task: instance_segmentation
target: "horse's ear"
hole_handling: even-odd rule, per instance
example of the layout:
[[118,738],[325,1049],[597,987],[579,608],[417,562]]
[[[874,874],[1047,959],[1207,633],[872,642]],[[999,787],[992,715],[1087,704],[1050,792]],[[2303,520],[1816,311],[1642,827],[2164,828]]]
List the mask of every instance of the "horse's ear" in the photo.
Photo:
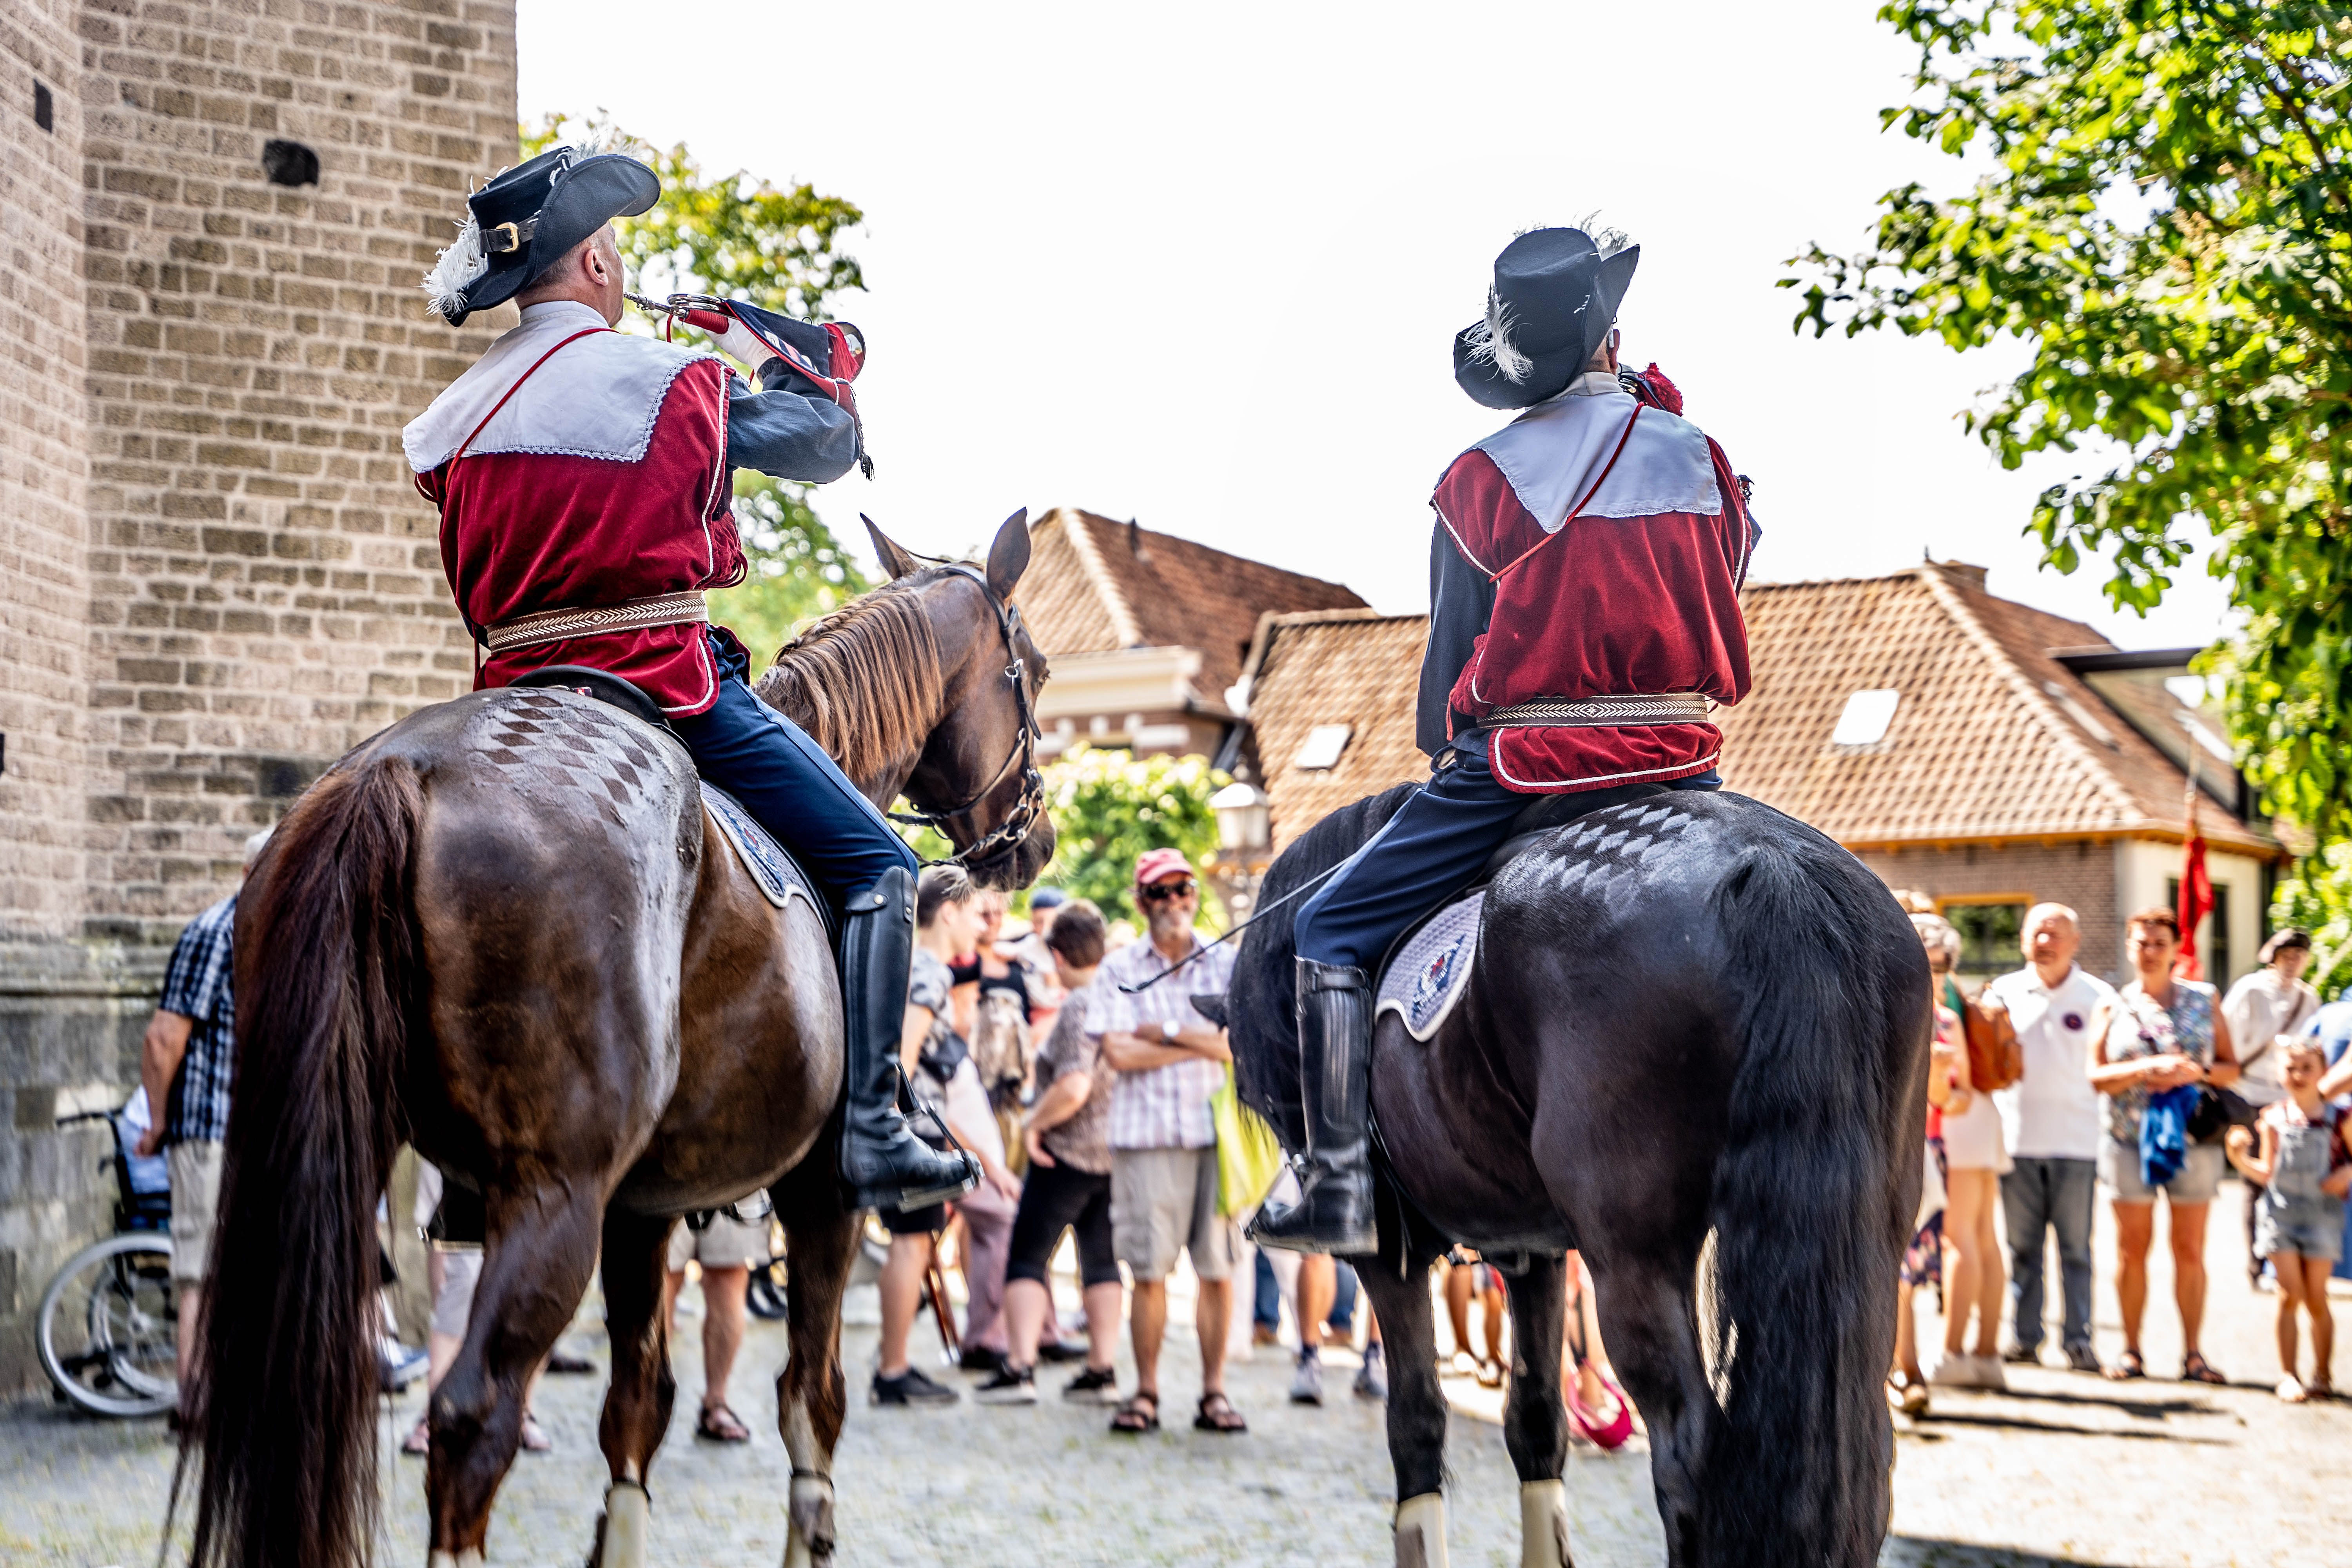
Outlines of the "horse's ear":
[[919,563],[901,547],[884,534],[871,518],[860,513],[861,520],[865,524],[882,567],[893,580],[909,575],[919,570]]
[[1195,1011],[1221,1028],[1229,1027],[1227,996],[1223,994],[1192,994],[1188,1000]]
[[1001,527],[989,552],[986,574],[989,589],[1000,600],[1008,600],[1030,560],[1031,547],[1024,508],[1009,517]]

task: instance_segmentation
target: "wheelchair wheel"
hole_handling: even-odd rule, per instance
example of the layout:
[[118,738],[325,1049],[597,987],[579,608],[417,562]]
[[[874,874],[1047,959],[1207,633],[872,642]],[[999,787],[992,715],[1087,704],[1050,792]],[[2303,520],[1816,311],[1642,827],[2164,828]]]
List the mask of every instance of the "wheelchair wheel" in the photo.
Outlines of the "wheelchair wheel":
[[37,1319],[37,1349],[44,1368],[63,1396],[90,1413],[113,1417],[139,1417],[166,1413],[177,1404],[176,1335],[168,1236],[134,1231],[102,1240],[80,1251],[61,1268],[44,1295]]

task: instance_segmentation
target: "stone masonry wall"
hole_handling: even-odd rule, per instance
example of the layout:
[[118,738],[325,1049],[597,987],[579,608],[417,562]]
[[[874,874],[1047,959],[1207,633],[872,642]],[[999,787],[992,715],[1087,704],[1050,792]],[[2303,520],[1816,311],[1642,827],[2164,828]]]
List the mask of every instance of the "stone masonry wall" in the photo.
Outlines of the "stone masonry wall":
[[61,936],[76,929],[83,912],[84,750],[89,589],[85,544],[88,431],[83,288],[82,159],[77,0],[13,0],[0,15],[0,940],[28,934]]
[[[49,1272],[110,1223],[103,1132],[54,1128],[58,1113],[119,1105],[137,1081],[139,1037],[180,924],[236,885],[242,840],[350,746],[416,707],[465,690],[472,657],[439,572],[434,510],[414,492],[398,431],[514,319],[505,309],[455,332],[425,315],[418,280],[448,237],[469,184],[516,158],[513,0],[7,0],[0,23],[0,1390],[36,1380],[28,1325]],[[313,183],[296,154],[278,184],[264,164],[272,141],[299,143],[318,161]],[[33,121],[35,80],[49,89],[50,130]]]
[[[156,937],[234,885],[239,843],[333,757],[415,707],[466,689],[471,654],[440,576],[433,510],[414,492],[398,432],[508,321],[494,316],[463,335],[425,317],[416,282],[449,234],[469,182],[514,159],[513,11],[508,0],[327,4],[313,0],[89,0],[83,9],[91,372],[92,783],[89,936]],[[316,184],[270,184],[262,155],[273,138],[303,143],[319,160]]]

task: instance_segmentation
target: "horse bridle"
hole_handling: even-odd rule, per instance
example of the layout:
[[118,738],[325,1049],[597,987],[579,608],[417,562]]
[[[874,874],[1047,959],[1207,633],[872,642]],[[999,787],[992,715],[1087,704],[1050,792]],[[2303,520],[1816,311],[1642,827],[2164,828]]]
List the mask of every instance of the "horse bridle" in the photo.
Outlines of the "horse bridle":
[[997,596],[981,572],[964,562],[940,562],[940,568],[973,581],[995,614],[1009,661],[1003,672],[1012,688],[1020,725],[1020,736],[1008,758],[962,805],[941,811],[925,807],[909,794],[907,797],[914,811],[887,813],[892,821],[928,827],[953,842],[946,825],[971,815],[985,802],[1017,763],[1023,770],[1023,792],[1015,806],[996,827],[943,860],[926,863],[966,866],[1012,852],[1026,840],[1045,814],[1045,785],[1036,760],[1036,742],[1040,736],[1025,680],[1025,660],[1019,655],[1017,637],[1024,629],[1018,608]]

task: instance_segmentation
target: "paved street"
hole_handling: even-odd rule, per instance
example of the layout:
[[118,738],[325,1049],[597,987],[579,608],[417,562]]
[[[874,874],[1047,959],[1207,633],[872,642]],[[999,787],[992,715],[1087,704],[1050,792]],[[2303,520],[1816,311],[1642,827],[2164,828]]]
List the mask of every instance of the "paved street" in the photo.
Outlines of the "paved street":
[[[2179,1365],[2177,1327],[2160,1260],[2147,1350],[2156,1379],[2125,1386],[2055,1371],[2025,1372],[2007,1395],[1939,1394],[1935,1412],[1900,1436],[1892,1565],[2352,1564],[2352,1403],[2291,1410],[2272,1398],[2271,1297],[2252,1295],[2234,1268],[2237,1188],[2212,1207],[2213,1321],[2207,1348],[2234,1385],[2196,1390],[2165,1380]],[[1188,1333],[1171,1336],[1169,1427],[1146,1440],[1112,1439],[1100,1409],[1066,1406],[1050,1396],[1062,1379],[1048,1368],[1042,1407],[880,1413],[861,1398],[875,1331],[853,1325],[846,1346],[856,1399],[839,1465],[841,1559],[846,1568],[882,1563],[1387,1563],[1391,1484],[1378,1408],[1349,1397],[1336,1360],[1325,1408],[1287,1406],[1287,1356],[1262,1350],[1232,1381],[1254,1430],[1239,1439],[1193,1433],[1185,1418],[1198,1373]],[[152,1563],[171,1465],[160,1423],[106,1426],[28,1400],[0,1413],[0,1563],[86,1567]],[[701,1385],[696,1321],[681,1322],[679,1417],[654,1472],[657,1563],[771,1564],[782,1554],[784,1456],[770,1426],[745,1450],[695,1442],[690,1415]],[[556,1452],[518,1460],[489,1538],[493,1563],[576,1566],[585,1551],[604,1474],[593,1439],[599,1379],[549,1379],[541,1402]],[[1517,1563],[1517,1490],[1488,1394],[1463,1382],[1452,1438],[1452,1541],[1458,1563]],[[1569,1470],[1577,1562],[1591,1568],[1662,1559],[1641,1438],[1615,1456],[1580,1447]],[[421,1465],[386,1461],[388,1563],[422,1562]],[[755,1322],[733,1402],[757,1429],[763,1391],[747,1372],[782,1360],[782,1330]],[[2103,1260],[2101,1352],[2119,1343]],[[422,1407],[412,1392],[386,1423],[388,1438]],[[573,1342],[600,1359],[604,1349],[585,1314]],[[1923,1311],[1923,1338],[1940,1338],[1936,1320]],[[2338,1375],[2352,1382],[2352,1356],[2338,1355]],[[871,1320],[870,1289],[852,1315]]]

